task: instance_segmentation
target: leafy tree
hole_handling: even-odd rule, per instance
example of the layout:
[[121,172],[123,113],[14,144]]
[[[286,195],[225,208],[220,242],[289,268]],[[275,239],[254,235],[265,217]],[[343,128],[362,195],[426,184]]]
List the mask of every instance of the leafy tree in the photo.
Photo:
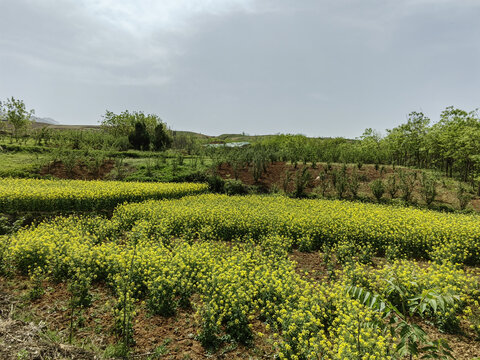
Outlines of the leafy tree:
[[361,155],[362,160],[368,163],[377,163],[381,160],[381,156],[380,145],[382,139],[380,133],[368,127],[364,132],[360,138],[361,141],[359,150]]
[[469,113],[463,110],[451,107],[447,107],[441,114],[441,120],[433,126],[428,139],[428,148],[429,148],[436,167],[443,168],[446,174],[451,177],[456,173],[465,181],[471,179],[475,170],[475,163],[472,157],[480,152],[480,145],[478,141],[480,134],[480,120],[478,114],[474,111]]
[[135,129],[137,123],[143,123],[150,138],[155,138],[155,128],[163,123],[159,116],[154,114],[146,114],[138,111],[130,112],[126,110],[119,115],[107,110],[101,123],[101,127],[116,136],[129,136]]
[[164,150],[171,147],[172,143],[172,138],[166,128],[165,124],[161,123],[156,126],[154,132],[153,145],[155,150],[160,151]]
[[386,140],[392,150],[392,154],[397,163],[405,165],[411,165],[420,166],[423,160],[422,156],[425,151],[425,147],[424,145],[430,119],[420,112],[411,112],[408,116],[408,122],[397,127],[391,130],[387,130],[388,135]]
[[144,123],[139,121],[140,122],[135,123],[135,128],[133,132],[129,135],[129,141],[130,143],[133,147],[134,148],[138,150],[148,150],[150,143],[150,137],[147,131],[146,127]]
[[13,128],[13,135],[17,140],[23,131],[27,129],[30,123],[31,117],[34,113],[34,110],[27,111],[24,103],[22,100],[18,100],[12,97],[2,104],[0,101],[0,116],[10,124]]

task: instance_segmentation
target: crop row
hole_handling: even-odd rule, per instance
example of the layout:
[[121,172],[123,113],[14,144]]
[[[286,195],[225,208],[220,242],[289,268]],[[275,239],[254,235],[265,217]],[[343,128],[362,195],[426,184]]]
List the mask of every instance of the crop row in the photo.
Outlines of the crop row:
[[[347,295],[347,287],[354,285],[372,291],[393,302],[401,293],[410,299],[427,290],[443,296],[454,296],[457,300],[445,317],[463,317],[467,320],[478,319],[479,283],[460,270],[448,264],[433,266],[429,271],[409,262],[400,262],[373,271],[357,263],[335,282],[312,283],[302,278],[295,270],[295,265],[286,256],[287,239],[277,235],[261,238],[256,246],[252,240],[230,246],[217,241],[199,241],[191,243],[177,239],[153,238],[147,232],[147,222],[138,222],[135,229],[115,235],[116,220],[107,220],[99,217],[91,218],[69,217],[43,223],[35,228],[25,229],[10,237],[0,237],[0,271],[16,271],[36,277],[46,277],[59,281],[66,281],[84,288],[86,294],[92,282],[105,282],[116,295],[117,301],[114,310],[116,328],[122,330],[122,320],[134,318],[137,300],[144,300],[152,314],[168,316],[173,314],[178,306],[189,306],[192,299],[197,298],[198,338],[206,348],[214,346],[227,336],[245,344],[262,333],[253,333],[253,324],[263,324],[263,332],[271,338],[273,347],[279,358],[300,359],[342,359],[349,358],[378,359],[401,358],[395,333],[385,331],[382,312],[377,309]],[[397,287],[411,292],[386,290],[392,276]]]
[[386,255],[390,258],[412,258],[434,260],[438,262],[446,261],[471,265],[480,263],[480,218],[476,215],[452,214],[440,213],[432,211],[344,201],[318,200],[300,200],[283,197],[260,196],[230,197],[222,195],[206,194],[169,201],[151,201],[143,203],[122,205],[116,209],[113,218],[118,229],[129,230],[140,222],[146,233],[152,236],[198,238],[215,240],[256,239],[269,235],[280,235],[293,240],[294,244],[302,250],[316,250],[345,241],[361,246],[366,245],[375,250],[378,255]]
[[105,181],[59,180],[49,180],[27,179],[0,178],[0,212],[27,211],[68,211],[73,210],[82,211],[112,209],[120,203],[131,201],[141,201],[149,199],[169,199],[206,192],[207,186],[202,184],[184,183],[145,183]]
[[[225,334],[240,342],[248,342],[254,335],[251,325],[255,319],[260,319],[275,331],[280,331],[283,335],[276,337],[275,349],[279,354],[291,357],[314,358],[318,354],[324,354],[328,358],[342,358],[343,354],[357,349],[346,328],[338,332],[331,325],[335,318],[339,325],[348,320],[347,328],[357,328],[366,341],[361,347],[362,352],[382,358],[388,355],[390,340],[382,338],[380,328],[373,329],[364,324],[360,326],[347,317],[347,311],[351,311],[351,306],[361,308],[361,304],[354,304],[346,298],[341,288],[330,288],[324,285],[313,285],[301,279],[288,259],[277,254],[262,251],[260,247],[246,244],[230,247],[218,242],[196,242],[191,245],[184,241],[164,242],[159,239],[153,241],[136,232],[125,234],[128,238],[123,246],[116,241],[101,241],[95,233],[105,234],[104,230],[109,228],[108,220],[73,218],[59,218],[54,223],[45,223],[32,230],[22,230],[3,245],[3,264],[24,273],[42,274],[58,281],[80,278],[89,281],[106,281],[119,298],[115,313],[115,318],[121,318],[127,308],[126,303],[144,298],[152,314],[172,315],[178,305],[187,306],[194,294],[200,294],[200,305],[198,309],[199,327],[199,338],[205,347],[214,346]],[[363,308],[364,313],[375,317],[372,311]]]

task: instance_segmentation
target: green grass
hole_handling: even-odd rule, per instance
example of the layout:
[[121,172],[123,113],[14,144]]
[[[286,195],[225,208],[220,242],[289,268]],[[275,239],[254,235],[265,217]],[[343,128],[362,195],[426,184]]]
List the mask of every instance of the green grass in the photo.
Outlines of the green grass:
[[6,177],[10,176],[17,177],[24,177],[29,175],[33,176],[38,169],[42,166],[44,162],[47,158],[47,155],[43,154],[34,154],[22,152],[18,152],[4,153],[0,152],[0,177]]
[[162,182],[181,181],[187,180],[192,181],[196,180],[195,177],[201,176],[200,174],[206,170],[211,163],[211,159],[204,159],[203,165],[198,158],[192,157],[184,157],[183,164],[179,164],[179,161],[177,157],[160,159],[162,158],[145,158],[125,159],[125,163],[128,167],[136,169],[128,175],[124,180],[131,181],[158,181]]

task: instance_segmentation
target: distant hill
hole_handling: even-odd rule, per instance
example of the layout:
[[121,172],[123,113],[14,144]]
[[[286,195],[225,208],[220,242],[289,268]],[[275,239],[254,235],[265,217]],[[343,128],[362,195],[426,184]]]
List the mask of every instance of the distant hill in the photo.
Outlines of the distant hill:
[[55,125],[59,125],[59,122],[51,118],[45,117],[46,118],[35,117],[37,116],[32,116],[32,120],[38,123],[41,123]]
[[197,137],[197,138],[204,139],[211,138],[211,136],[205,135],[203,134],[190,131],[172,130],[172,133],[175,135],[181,135]]
[[226,142],[254,142],[270,137],[275,136],[273,135],[257,135],[237,134],[222,134],[216,137]]
[[[243,133],[239,134],[232,133],[228,134],[221,134],[216,136],[208,135],[191,131],[179,130],[171,130],[175,136],[190,136],[209,143],[214,144],[237,143],[241,143],[245,142],[250,143],[255,143],[264,139],[275,136],[274,134],[256,135],[251,135]],[[46,127],[57,130],[101,130],[101,125],[71,125],[61,124],[56,120],[47,117],[43,118],[32,116],[33,121],[32,124],[32,128],[35,129]],[[344,139],[348,141],[356,141],[351,139]],[[324,139],[329,139],[325,137],[321,137]]]

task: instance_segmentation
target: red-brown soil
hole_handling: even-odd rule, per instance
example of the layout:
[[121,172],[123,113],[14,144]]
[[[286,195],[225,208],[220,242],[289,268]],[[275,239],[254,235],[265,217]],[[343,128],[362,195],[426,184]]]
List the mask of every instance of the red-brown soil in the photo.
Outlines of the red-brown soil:
[[[26,277],[16,277],[8,281],[0,276],[0,345],[0,359],[17,359],[18,354],[24,352],[30,354],[29,359],[78,359],[82,360],[98,359],[98,349],[104,349],[109,345],[117,343],[119,339],[112,331],[113,322],[112,309],[114,298],[105,287],[98,285],[92,286],[93,304],[83,312],[83,324],[75,329],[74,335],[75,343],[85,343],[97,349],[97,353],[67,344],[70,322],[70,312],[68,307],[69,295],[65,284],[44,283],[45,293],[40,299],[30,301],[25,298],[30,285]],[[137,359],[147,359],[159,347],[163,345],[165,352],[161,359],[266,359],[272,357],[272,348],[267,339],[255,336],[254,344],[250,347],[227,343],[214,354],[207,352],[196,339],[198,328],[198,320],[193,309],[188,310],[180,309],[174,317],[151,316],[140,302],[137,306],[138,313],[135,318],[134,331],[135,344],[132,348],[132,356]],[[465,328],[466,335],[451,335],[441,333],[434,327],[420,320],[418,322],[431,339],[445,338],[451,347],[455,358],[461,360],[473,359],[480,356],[480,344]],[[290,255],[290,259],[296,262],[297,271],[304,277],[315,282],[329,281],[321,252],[305,253],[294,250]],[[261,322],[257,321],[253,324],[254,332],[268,333]],[[48,329],[55,332],[60,340],[53,341],[44,336]],[[382,265],[386,259],[374,258],[375,264]],[[17,318],[29,318],[33,320],[22,321]],[[341,271],[340,266],[336,266],[336,271]],[[198,304],[198,299],[194,299],[194,304]]]
[[68,179],[91,180],[98,180],[103,179],[111,172],[115,165],[114,160],[105,160],[101,166],[97,169],[93,170],[86,165],[82,163],[77,163],[71,170],[67,169],[61,161],[56,161],[43,167],[40,172],[40,175],[44,176],[46,175],[50,175],[60,179]]
[[15,315],[17,300],[13,297],[5,292],[2,285],[0,288],[0,359],[4,360],[17,359],[53,359],[51,360],[62,359],[92,360],[99,359],[91,352],[75,346],[64,344],[56,343],[49,341],[46,335],[47,326],[44,321],[37,324],[32,321],[15,320]]
[[[241,181],[247,185],[255,185],[260,187],[267,191],[274,189],[290,192],[294,191],[296,175],[303,169],[304,165],[299,163],[296,168],[292,164],[284,162],[275,162],[267,164],[265,171],[256,183],[254,179],[251,167],[245,167],[237,170],[236,179]],[[377,171],[373,165],[363,165],[360,169],[355,165],[349,164],[346,173],[349,178],[354,170],[357,173],[360,184],[358,192],[359,196],[366,198],[374,199],[370,186],[371,182],[377,179],[385,179],[394,173],[394,169],[390,166],[380,166]],[[455,193],[455,189],[444,185],[440,180],[436,188],[438,193],[434,204],[447,204],[454,208],[458,208],[458,201]],[[310,173],[310,180],[306,187],[305,192],[310,193],[321,184],[318,178],[320,173],[325,172],[326,164],[319,164],[313,169],[309,163],[306,170]],[[216,171],[218,175],[225,179],[235,179],[235,173],[233,168],[227,163],[222,163]],[[338,164],[332,164],[331,169],[327,171],[327,179],[329,183],[329,187],[325,195],[328,197],[335,197],[336,193],[331,183],[332,173],[339,170],[343,166]],[[419,204],[425,204],[419,191],[419,181],[417,180],[413,195],[413,201]],[[480,197],[474,196],[469,206],[475,210],[480,211]],[[421,170],[408,169],[409,172],[416,172],[419,180]],[[385,191],[384,198],[389,200],[390,196]],[[402,191],[398,190],[397,197],[400,197]],[[401,183],[397,175],[397,184]],[[289,181],[285,181],[288,177]]]
[[[134,359],[146,359],[153,354],[157,347],[163,346],[165,351],[161,359],[266,359],[272,357],[272,347],[256,335],[253,345],[248,347],[228,342],[213,354],[206,351],[196,339],[199,328],[194,309],[187,310],[179,309],[174,317],[151,316],[143,305],[138,303],[134,326],[134,344],[131,354]],[[68,307],[69,295],[65,284],[44,283],[46,291],[42,298],[32,301],[26,300],[25,295],[28,291],[29,283],[27,278],[19,277],[7,284],[0,276],[0,317],[9,322],[15,321],[19,334],[33,327],[37,327],[35,331],[39,333],[48,329],[56,331],[67,343],[70,326],[70,311]],[[90,345],[98,349],[104,349],[120,340],[113,332],[113,312],[112,307],[114,299],[104,286],[94,285],[91,290],[93,297],[93,305],[84,310],[82,326],[76,328],[74,335],[75,341]],[[61,343],[49,343],[50,349],[70,349],[71,353],[65,357],[61,357],[52,350],[48,353],[51,359],[95,359],[93,353]],[[2,326],[0,322],[0,343],[12,344],[12,351],[3,356],[0,349],[0,359],[16,359],[17,347],[13,346],[13,340],[2,333]],[[10,315],[21,312],[28,317],[32,316],[43,324],[40,328],[36,325],[12,319]],[[25,342],[21,345],[32,353],[40,346],[47,346],[33,338]],[[258,322],[254,324],[254,332],[266,332],[262,323]]]
[[[251,168],[247,167],[242,168],[237,171],[237,179],[248,185],[257,185],[270,190],[275,186],[279,189],[283,189],[286,179],[289,178],[287,185],[287,191],[293,191],[295,184],[296,175],[306,166],[300,163],[296,167],[292,164],[284,162],[272,162],[267,165],[258,182],[255,182]],[[394,171],[391,167],[383,167],[383,170],[375,170],[374,166],[365,165],[360,169],[355,168],[360,180],[360,192],[367,192],[369,183],[379,178],[383,178]],[[306,165],[308,171],[310,175],[310,180],[307,186],[307,192],[312,191],[318,184],[318,177],[321,172],[325,172],[326,165],[322,164],[318,164],[314,169],[310,165]],[[235,179],[235,174],[233,168],[227,163],[222,163],[217,170],[217,174],[226,179]],[[342,165],[333,164],[327,172],[330,179],[332,172],[340,169]],[[352,174],[354,167],[349,165],[346,172],[349,177]],[[333,194],[333,189],[330,189],[329,193]]]

